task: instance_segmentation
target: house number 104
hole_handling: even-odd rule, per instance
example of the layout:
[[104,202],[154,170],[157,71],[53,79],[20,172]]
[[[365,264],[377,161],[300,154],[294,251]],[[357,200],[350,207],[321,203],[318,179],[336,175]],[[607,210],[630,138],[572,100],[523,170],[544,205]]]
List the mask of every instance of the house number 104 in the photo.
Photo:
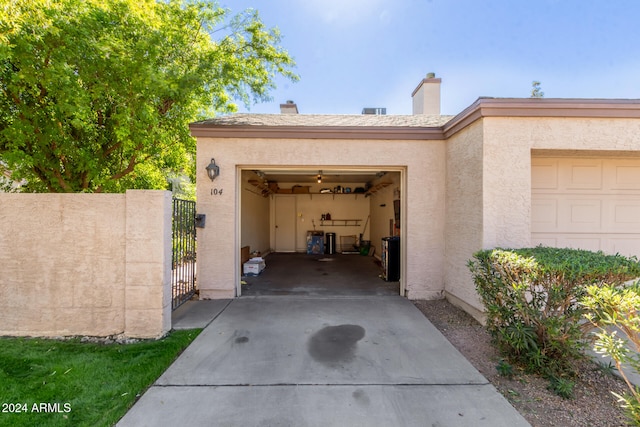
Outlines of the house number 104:
[[211,189],[211,195],[216,196],[221,195],[223,194],[223,190],[222,188],[218,189],[219,188],[215,188]]

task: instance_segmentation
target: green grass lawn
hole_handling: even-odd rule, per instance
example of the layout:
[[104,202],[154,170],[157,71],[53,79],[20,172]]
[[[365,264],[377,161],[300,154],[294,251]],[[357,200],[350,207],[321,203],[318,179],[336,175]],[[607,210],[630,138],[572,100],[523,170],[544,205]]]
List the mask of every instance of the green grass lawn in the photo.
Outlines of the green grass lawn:
[[167,368],[202,330],[173,331],[164,339],[143,341],[131,344],[106,344],[84,343],[79,340],[62,341],[45,339],[11,338],[0,338],[0,426],[111,426],[121,418],[137,399]]

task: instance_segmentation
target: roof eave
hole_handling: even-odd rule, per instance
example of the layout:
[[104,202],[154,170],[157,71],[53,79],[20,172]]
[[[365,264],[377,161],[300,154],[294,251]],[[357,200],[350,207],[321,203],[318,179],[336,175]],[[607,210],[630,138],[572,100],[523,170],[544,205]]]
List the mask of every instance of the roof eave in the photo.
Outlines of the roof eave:
[[442,129],[446,139],[480,118],[489,117],[523,117],[538,118],[545,117],[568,118],[640,118],[640,100],[632,99],[570,99],[502,98],[480,98],[444,125]]
[[194,123],[190,125],[191,135],[195,137],[228,138],[236,138],[251,139],[255,138],[278,139],[351,139],[386,140],[444,140],[442,127],[414,127],[350,126],[253,126],[249,125],[211,126],[210,124]]

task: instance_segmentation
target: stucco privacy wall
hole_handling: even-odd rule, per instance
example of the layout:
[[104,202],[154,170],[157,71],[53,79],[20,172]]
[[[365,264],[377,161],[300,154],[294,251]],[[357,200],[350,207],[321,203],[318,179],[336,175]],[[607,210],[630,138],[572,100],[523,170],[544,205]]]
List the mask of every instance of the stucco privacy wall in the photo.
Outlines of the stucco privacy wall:
[[[402,240],[406,263],[402,267],[404,284],[409,298],[437,298],[442,296],[444,271],[445,146],[443,141],[357,140],[215,138],[200,136],[197,144],[198,174],[198,212],[207,215],[206,228],[198,230],[199,255],[198,278],[201,298],[227,298],[235,296],[236,282],[240,279],[234,266],[239,263],[237,250],[239,238],[238,187],[241,183],[239,168],[255,169],[286,166],[294,168],[307,166],[317,169],[355,167],[405,170],[404,181],[401,189],[403,198],[410,200],[402,214],[402,235],[413,237]],[[221,168],[221,175],[212,182],[207,179],[205,168],[212,157]]]
[[69,336],[78,335],[101,336],[120,334],[131,337],[158,337],[170,329],[171,193],[162,191],[131,190],[124,194],[0,194],[0,310],[0,335],[21,336]]

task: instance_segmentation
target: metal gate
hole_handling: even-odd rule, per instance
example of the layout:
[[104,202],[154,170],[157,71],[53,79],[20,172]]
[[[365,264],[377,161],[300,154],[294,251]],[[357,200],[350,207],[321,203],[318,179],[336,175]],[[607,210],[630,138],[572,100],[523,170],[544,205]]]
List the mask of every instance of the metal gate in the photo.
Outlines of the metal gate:
[[173,199],[172,234],[172,310],[174,310],[193,296],[196,289],[196,203],[192,201],[177,199]]

